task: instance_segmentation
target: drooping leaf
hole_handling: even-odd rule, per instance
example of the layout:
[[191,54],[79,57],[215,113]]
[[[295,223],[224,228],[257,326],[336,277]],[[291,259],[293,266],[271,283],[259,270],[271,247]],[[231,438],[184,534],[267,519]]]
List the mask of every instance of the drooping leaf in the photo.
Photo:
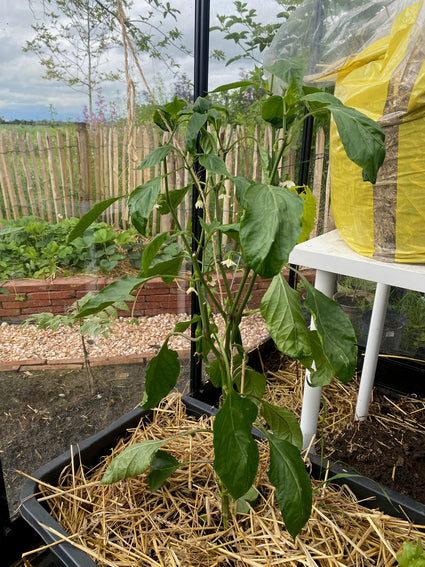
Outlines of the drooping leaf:
[[298,359],[308,357],[311,353],[311,348],[308,331],[304,319],[301,307],[300,294],[291,288],[282,273],[274,277],[270,285],[262,299],[260,308],[270,334],[278,349],[283,353]]
[[142,406],[145,410],[154,408],[176,385],[180,372],[180,364],[177,352],[168,348],[168,341],[165,341],[157,355],[151,360],[145,375],[145,389],[142,401]]
[[91,210],[84,214],[73,229],[69,234],[67,238],[67,243],[69,243],[81,236],[82,236],[85,231],[106,209],[115,202],[124,197],[121,196],[108,199],[96,204]]
[[195,315],[191,320],[187,321],[183,321],[176,323],[175,327],[174,328],[174,332],[183,333],[194,323],[198,323],[201,319],[200,315]]
[[185,140],[185,148],[189,153],[194,154],[196,151],[196,144],[199,133],[201,129],[205,124],[207,120],[207,115],[198,112],[194,112],[189,120],[186,133]]
[[159,489],[165,482],[181,465],[181,464],[175,457],[163,450],[158,450],[151,461],[148,475],[148,479],[150,490],[152,493]]
[[259,461],[259,453],[257,445],[252,435],[252,425],[257,416],[257,406],[250,400],[241,396],[232,389],[227,396],[222,406],[215,417],[213,428],[214,438],[214,468],[221,481],[228,491],[231,497],[235,500],[243,496],[252,485],[257,472]]
[[246,262],[255,272],[265,278],[269,278],[278,274],[282,269],[301,234],[301,218],[304,204],[302,199],[284,188],[260,184],[250,185],[244,194],[244,198],[246,206],[246,210],[240,224],[240,240]]
[[133,225],[141,235],[145,235],[147,223],[151,214],[161,189],[161,175],[148,181],[134,190],[131,194],[128,202],[129,212]]
[[340,306],[306,281],[307,296],[304,304],[311,313],[324,351],[334,370],[335,375],[344,383],[349,381],[353,375],[356,367],[357,359],[357,354],[356,337],[353,328],[349,319]]
[[142,474],[146,471],[155,455],[160,448],[168,440],[145,440],[143,442],[131,445],[124,449],[118,456],[113,459],[104,474],[101,480],[101,484],[110,484],[124,479]]
[[312,491],[311,482],[299,450],[294,445],[283,439],[279,439],[268,432],[267,436],[270,447],[270,464],[268,472],[269,481],[276,487],[276,497],[286,528],[294,540],[310,517],[312,505]]
[[335,375],[335,372],[331,363],[325,353],[317,331],[310,331],[310,341],[312,349],[312,355],[310,359],[306,360],[300,359],[300,362],[310,370],[308,380],[311,386],[316,387],[318,386],[323,387],[331,383]]
[[319,105],[319,109],[325,107],[330,111],[335,122],[340,138],[348,157],[355,163],[363,169],[363,180],[375,183],[379,169],[383,162],[385,157],[385,134],[376,122],[353,108],[345,106],[339,99],[329,93],[323,92],[307,94],[303,99],[307,104]]
[[205,366],[205,370],[208,375],[211,382],[214,387],[218,388],[222,386],[222,374],[219,359],[213,359]]
[[173,146],[168,145],[164,145],[159,147],[152,151],[149,155],[145,157],[140,165],[135,169],[142,170],[151,167],[155,166],[162,162],[173,149]]
[[213,154],[204,154],[199,156],[199,163],[210,173],[224,176],[228,176],[230,175],[223,160],[217,156]]
[[[234,381],[240,393],[243,382],[243,391],[244,395],[250,396],[254,398],[253,400],[256,404],[261,400],[266,388],[266,379],[264,375],[247,366],[243,369],[240,364],[234,373]],[[242,380],[242,373],[243,375],[243,381]]]
[[301,451],[303,447],[303,437],[297,417],[292,412],[286,408],[274,405],[263,400],[260,411],[262,416],[266,421],[274,436],[280,439],[284,439],[296,447]]
[[75,316],[78,319],[96,313],[113,304],[120,301],[134,301],[134,296],[130,295],[135,289],[146,282],[147,278],[140,278],[132,276],[123,276],[123,277],[105,287],[97,294],[84,303]]

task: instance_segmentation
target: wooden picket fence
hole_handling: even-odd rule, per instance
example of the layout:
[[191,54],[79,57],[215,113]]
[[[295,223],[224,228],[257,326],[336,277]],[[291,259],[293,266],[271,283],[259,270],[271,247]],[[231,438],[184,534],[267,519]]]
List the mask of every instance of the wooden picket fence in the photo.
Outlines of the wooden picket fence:
[[[59,129],[34,135],[17,133],[12,130],[0,136],[0,225],[2,219],[15,219],[23,216],[34,215],[53,223],[63,218],[78,217],[88,211],[96,202],[129,193],[135,188],[160,172],[155,168],[142,170],[137,169],[144,157],[157,147],[161,133],[154,128],[138,127],[131,130],[112,127],[99,128],[93,133],[83,124],[77,124],[75,129]],[[326,231],[329,220],[329,198],[325,172],[326,162],[324,131],[319,130],[314,144],[313,163],[310,185],[317,199],[318,222],[316,232]],[[228,154],[226,162],[227,169],[236,175],[248,176],[262,182],[260,157],[257,144],[246,142],[241,146],[237,146]],[[118,199],[103,215],[103,220],[116,227],[126,228],[128,221],[128,212],[125,206],[125,199]],[[231,182],[225,188],[223,198],[225,222],[234,220],[237,212],[237,205]],[[154,211],[150,228],[151,234],[169,228],[171,221],[168,217],[157,218]],[[292,152],[280,166],[294,180],[296,175],[296,152]],[[180,170],[168,178],[169,188],[185,187],[190,181]],[[272,143],[271,130],[267,129],[263,132],[257,127],[255,137],[269,150]],[[178,215],[182,222],[190,212],[189,195],[179,208]],[[221,134],[223,139],[234,139],[240,126],[233,129],[229,125]],[[171,156],[168,171],[179,165]]]

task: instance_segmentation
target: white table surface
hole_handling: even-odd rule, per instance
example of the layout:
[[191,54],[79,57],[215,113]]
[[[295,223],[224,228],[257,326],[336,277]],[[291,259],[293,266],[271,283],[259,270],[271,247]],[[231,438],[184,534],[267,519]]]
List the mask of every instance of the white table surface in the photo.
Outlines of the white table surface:
[[346,244],[336,229],[327,233],[297,245],[289,256],[289,263],[342,275],[349,276],[421,292],[425,292],[425,264],[411,264],[389,263],[376,260],[359,255]]

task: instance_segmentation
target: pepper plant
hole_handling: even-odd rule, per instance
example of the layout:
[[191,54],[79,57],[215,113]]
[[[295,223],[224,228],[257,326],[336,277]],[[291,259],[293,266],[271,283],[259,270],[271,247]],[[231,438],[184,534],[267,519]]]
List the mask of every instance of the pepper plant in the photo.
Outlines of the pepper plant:
[[[289,286],[282,272],[292,249],[300,239],[307,238],[313,219],[310,191],[303,187],[301,194],[279,175],[279,165],[309,113],[322,121],[332,114],[349,157],[363,169],[364,178],[374,181],[385,154],[383,133],[373,121],[351,108],[347,108],[334,96],[318,89],[304,87],[294,74],[280,94],[266,96],[262,108],[262,119],[273,126],[274,144],[271,153],[260,147],[264,182],[230,174],[226,167],[226,154],[239,139],[225,146],[219,134],[223,121],[223,109],[208,98],[198,98],[192,108],[178,98],[156,109],[155,120],[158,126],[169,133],[168,141],[155,149],[142,161],[140,169],[162,166],[161,173],[135,188],[128,197],[128,208],[133,226],[144,236],[154,206],[159,213],[172,215],[174,227],[155,236],[143,251],[139,276],[125,276],[106,287],[82,306],[75,318],[82,319],[119,301],[133,299],[132,293],[151,279],[159,277],[169,285],[175,280],[186,280],[189,289],[199,297],[200,313],[187,322],[177,324],[170,336],[183,333],[191,325],[197,325],[198,332],[189,340],[196,341],[198,356],[202,358],[212,384],[222,389],[222,401],[213,425],[214,466],[222,496],[222,515],[224,526],[228,521],[231,503],[250,493],[259,466],[259,451],[251,429],[256,425],[267,438],[270,448],[269,479],[276,488],[276,498],[288,531],[295,538],[310,516],[312,500],[311,483],[301,456],[302,434],[296,418],[289,410],[274,405],[262,398],[266,387],[265,377],[249,367],[240,332],[240,323],[247,314],[247,304],[257,278],[272,278],[271,283],[261,302],[261,311],[271,336],[281,352],[300,361],[310,372],[311,384],[321,386],[328,384],[335,376],[344,383],[352,377],[357,362],[356,339],[348,318],[334,302],[305,281],[307,296],[305,303],[315,322],[315,331],[304,323],[299,294]],[[169,441],[148,441],[128,447],[109,466],[101,482],[110,483],[149,471],[151,486],[155,488],[181,465],[161,447],[173,442]],[[169,346],[169,336],[147,369],[142,407],[147,410],[154,408],[175,387],[180,371],[178,356]],[[201,236],[194,236],[190,222],[183,227],[175,209],[193,187],[198,196],[197,207],[202,208]],[[182,188],[171,188],[168,183],[167,157],[179,157],[189,174],[190,184]],[[231,224],[223,222],[223,201],[220,197],[225,183],[234,184],[240,217]],[[98,204],[80,220],[69,239],[77,238],[115,198]],[[228,276],[229,268],[236,265],[242,272],[240,285],[234,289]],[[215,312],[224,319],[224,332],[220,335],[213,318]],[[201,182],[196,174],[196,162],[206,171],[205,180]],[[180,271],[184,260],[191,264],[191,274]],[[277,72],[286,80],[289,72],[283,65]],[[233,83],[217,91],[240,87],[243,83]],[[229,238],[234,244],[230,251],[223,245]],[[207,248],[211,251],[206,256],[200,253]]]

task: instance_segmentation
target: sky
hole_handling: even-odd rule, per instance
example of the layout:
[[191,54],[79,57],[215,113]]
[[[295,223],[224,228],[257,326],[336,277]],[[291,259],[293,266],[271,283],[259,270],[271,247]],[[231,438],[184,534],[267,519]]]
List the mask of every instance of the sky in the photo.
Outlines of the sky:
[[[35,54],[22,52],[26,40],[32,39],[34,33],[31,27],[42,0],[0,0],[0,34],[1,39],[0,56],[0,117],[7,120],[19,119],[36,120],[44,119],[73,120],[82,116],[82,108],[87,103],[86,96],[59,82],[43,79],[44,70]],[[194,17],[195,0],[170,0],[171,4],[181,10],[182,16],[179,20],[179,27],[183,33],[185,42],[192,50],[193,43]],[[240,79],[240,62],[225,68],[224,62],[217,63],[211,59],[209,73],[209,89]],[[155,88],[159,77],[165,86],[172,84],[175,80],[167,69],[144,57],[141,63],[149,84]],[[249,8],[255,8],[262,22],[274,22],[277,5],[275,0],[244,0]],[[124,107],[126,88],[124,82],[105,83],[102,87],[102,93],[107,101],[116,100],[119,106]],[[233,2],[229,0],[210,0],[210,25],[217,24],[216,14],[231,14],[233,7]],[[224,40],[218,31],[210,32],[210,50],[223,49],[230,58],[232,43]],[[193,79],[193,56],[178,56],[182,72]],[[121,51],[115,50],[109,54],[112,65],[116,64],[119,68],[124,69],[124,58]],[[140,10],[144,0],[134,0],[134,5]],[[137,80],[137,74],[132,77]]]

